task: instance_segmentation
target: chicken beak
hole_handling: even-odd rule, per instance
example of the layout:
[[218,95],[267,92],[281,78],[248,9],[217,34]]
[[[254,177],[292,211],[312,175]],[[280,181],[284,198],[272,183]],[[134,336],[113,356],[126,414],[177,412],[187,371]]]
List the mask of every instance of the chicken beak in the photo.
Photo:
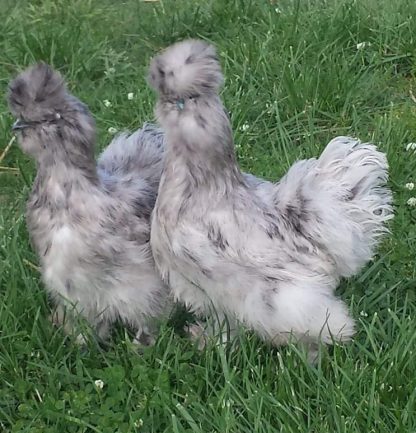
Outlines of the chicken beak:
[[12,127],[12,131],[14,132],[22,130],[28,127],[29,125],[21,120],[16,120],[13,125]]

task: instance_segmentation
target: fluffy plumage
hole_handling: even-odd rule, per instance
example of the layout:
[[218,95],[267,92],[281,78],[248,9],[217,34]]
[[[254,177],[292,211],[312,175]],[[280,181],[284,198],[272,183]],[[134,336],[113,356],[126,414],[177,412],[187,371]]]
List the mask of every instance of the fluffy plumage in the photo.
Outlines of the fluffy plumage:
[[385,186],[388,175],[386,157],[371,144],[363,144],[349,137],[338,137],[331,141],[319,158],[296,162],[281,181],[275,184],[242,173],[236,161],[230,123],[218,94],[223,78],[214,48],[204,42],[191,40],[174,45],[153,60],[150,69],[150,82],[158,93],[156,114],[166,134],[166,159],[152,221],[151,242],[156,263],[165,281],[170,285],[175,297],[189,305],[198,313],[205,314],[214,307],[219,315],[236,319],[277,345],[286,343],[292,335],[309,345],[319,341],[328,342],[349,340],[354,333],[354,323],[344,303],[333,294],[340,277],[354,275],[370,260],[382,234],[386,232],[385,223],[392,215],[390,190]]
[[59,306],[74,306],[97,330],[100,337],[105,338],[112,323],[119,319],[137,329],[137,340],[142,342],[147,333],[153,333],[154,321],[169,312],[170,303],[168,290],[156,272],[149,242],[150,230],[150,215],[153,208],[162,169],[164,148],[162,135],[158,129],[149,125],[129,136],[123,135],[116,138],[99,157],[97,166],[94,156],[95,124],[86,106],[68,92],[61,76],[45,64],[38,64],[25,71],[12,81],[8,97],[10,109],[18,119],[13,128],[19,131],[18,140],[22,149],[34,157],[37,163],[37,174],[27,206],[27,222],[32,242],[39,256],[44,284]]

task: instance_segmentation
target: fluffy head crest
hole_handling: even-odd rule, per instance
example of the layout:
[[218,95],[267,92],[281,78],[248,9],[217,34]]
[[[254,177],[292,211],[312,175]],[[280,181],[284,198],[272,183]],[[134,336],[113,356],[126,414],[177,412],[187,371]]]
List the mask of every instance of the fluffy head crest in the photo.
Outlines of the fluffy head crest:
[[8,101],[11,112],[17,117],[22,118],[28,121],[38,121],[46,119],[67,108],[67,94],[65,84],[63,79],[59,73],[55,71],[48,65],[44,63],[39,63],[30,67],[18,75],[9,85]]
[[149,81],[153,88],[162,96],[170,98],[173,97],[183,98],[209,94],[218,93],[223,81],[223,76],[216,52],[215,47],[201,40],[188,40],[174,44],[152,60],[149,73]]
[[30,67],[18,75],[9,85],[8,101],[11,112],[18,118],[12,128],[17,134],[19,143],[22,150],[40,160],[46,155],[59,153],[61,158],[68,158],[68,154],[80,154],[85,155],[92,160],[93,151],[95,140],[95,123],[86,105],[68,92],[64,81],[60,74],[44,63],[40,63]]

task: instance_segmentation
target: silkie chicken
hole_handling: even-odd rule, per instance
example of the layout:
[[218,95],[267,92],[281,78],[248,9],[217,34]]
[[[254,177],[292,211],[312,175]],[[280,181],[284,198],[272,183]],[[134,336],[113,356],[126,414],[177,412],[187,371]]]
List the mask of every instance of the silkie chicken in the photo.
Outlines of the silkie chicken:
[[[83,315],[96,330],[99,338],[106,339],[113,323],[120,320],[137,331],[134,342],[150,345],[154,339],[158,320],[169,313],[171,302],[168,288],[162,281],[155,268],[150,246],[150,217],[155,201],[163,164],[164,145],[163,135],[157,128],[147,125],[130,136],[120,134],[103,152],[96,163],[94,153],[96,139],[95,123],[86,106],[67,91],[61,75],[45,64],[36,64],[19,75],[10,83],[8,96],[9,108],[18,119],[12,128],[16,131],[21,149],[37,161],[37,174],[27,205],[26,219],[32,243],[39,256],[44,284],[58,307],[53,317],[56,322],[63,324],[65,314],[72,310],[65,320],[65,327],[68,332],[73,332],[74,313]],[[77,334],[78,342],[85,342],[84,336]]]
[[219,321],[226,317],[229,323],[241,323],[275,345],[287,344],[292,337],[316,354],[316,344],[350,340],[354,333],[354,323],[345,304],[334,293],[340,278],[355,275],[372,257],[382,234],[387,231],[386,221],[392,217],[391,194],[386,185],[388,170],[386,157],[371,144],[364,144],[353,138],[337,137],[328,144],[319,158],[296,162],[279,183],[273,183],[242,173],[236,161],[230,122],[219,96],[223,75],[214,47],[202,41],[189,40],[175,44],[153,59],[149,73],[149,82],[158,94],[156,115],[165,133],[166,151],[164,167],[152,219],[151,244],[156,264],[165,282],[170,286],[175,298],[185,303],[200,315],[215,315]]

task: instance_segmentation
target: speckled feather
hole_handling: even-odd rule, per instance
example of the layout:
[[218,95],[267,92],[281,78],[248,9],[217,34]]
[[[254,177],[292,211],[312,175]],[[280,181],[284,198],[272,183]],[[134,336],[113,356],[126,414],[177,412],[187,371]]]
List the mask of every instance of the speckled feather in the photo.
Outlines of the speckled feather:
[[308,344],[348,340],[354,335],[354,323],[344,302],[335,296],[334,291],[341,277],[354,275],[371,259],[382,235],[387,231],[385,222],[392,217],[391,194],[386,185],[388,174],[386,157],[371,144],[363,144],[349,137],[337,137],[329,143],[319,158],[296,162],[281,181],[275,184],[242,173],[236,161],[230,122],[218,94],[223,78],[214,47],[204,42],[191,40],[173,45],[153,60],[150,67],[149,80],[158,93],[156,114],[166,134],[166,159],[152,221],[151,242],[156,263],[165,281],[170,284],[174,296],[202,315],[209,314],[213,306],[220,317],[227,316],[229,321],[237,320],[275,344],[285,344],[292,336]]
[[68,92],[61,76],[45,64],[38,64],[21,73],[10,85],[8,98],[11,111],[26,126],[18,134],[18,142],[24,151],[34,157],[37,163],[37,175],[27,205],[27,222],[32,242],[39,256],[45,286],[59,306],[72,305],[96,327],[100,337],[106,338],[111,324],[118,319],[138,330],[138,338],[152,327],[155,320],[168,314],[171,303],[168,290],[156,272],[149,242],[150,229],[149,218],[154,205],[163,163],[164,144],[161,132],[152,125],[146,125],[131,135],[122,135],[114,139],[96,162],[94,158],[95,124],[86,106]]

